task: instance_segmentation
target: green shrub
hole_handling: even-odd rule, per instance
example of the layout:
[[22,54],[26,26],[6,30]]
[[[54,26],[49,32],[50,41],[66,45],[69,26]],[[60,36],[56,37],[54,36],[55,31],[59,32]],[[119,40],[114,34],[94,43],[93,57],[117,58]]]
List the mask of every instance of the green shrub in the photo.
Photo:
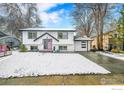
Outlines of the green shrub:
[[25,45],[21,44],[20,47],[20,52],[27,52],[27,47],[26,49]]
[[124,54],[124,51],[121,50],[120,53]]
[[117,48],[113,48],[111,51],[111,52],[116,53],[120,53],[120,52]]

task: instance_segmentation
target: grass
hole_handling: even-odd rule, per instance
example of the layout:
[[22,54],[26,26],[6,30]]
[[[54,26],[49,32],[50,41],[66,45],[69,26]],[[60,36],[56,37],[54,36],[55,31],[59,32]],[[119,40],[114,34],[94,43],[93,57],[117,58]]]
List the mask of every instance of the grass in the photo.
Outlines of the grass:
[[28,77],[16,78],[0,79],[0,85],[124,85],[124,61],[116,59],[111,58],[104,56],[99,55],[94,53],[79,53],[82,55],[86,57],[92,61],[103,67],[108,70],[112,72],[112,74],[100,75],[102,74],[96,75],[91,74],[83,75],[63,75],[65,76],[59,75],[53,75],[33,77]]
[[0,85],[124,85],[124,74],[109,74],[107,75],[67,75],[63,76],[59,75],[51,76],[46,76],[30,77],[14,78],[4,79],[0,79]]
[[124,54],[124,51],[118,51],[122,54]]
[[115,53],[124,54],[124,51],[116,49],[111,51],[111,52]]

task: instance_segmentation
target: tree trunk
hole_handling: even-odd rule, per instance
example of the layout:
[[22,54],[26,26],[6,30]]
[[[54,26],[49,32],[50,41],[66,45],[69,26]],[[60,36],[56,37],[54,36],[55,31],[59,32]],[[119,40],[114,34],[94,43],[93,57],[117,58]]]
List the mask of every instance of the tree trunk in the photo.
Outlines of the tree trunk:
[[99,23],[99,17],[98,19],[99,15],[97,13],[95,16],[95,21],[97,34],[97,49],[100,50],[100,41],[99,43],[100,39],[100,35],[99,30],[100,30]]
[[124,38],[123,41],[123,46],[122,50],[124,51]]
[[100,40],[99,36],[100,38],[99,33],[99,26],[98,22],[96,26],[97,34],[97,49],[100,50],[100,45],[99,38]]
[[99,35],[97,35],[97,49],[100,50],[100,46],[99,39]]
[[100,50],[103,51],[103,17],[100,21],[100,25],[99,23],[100,27]]

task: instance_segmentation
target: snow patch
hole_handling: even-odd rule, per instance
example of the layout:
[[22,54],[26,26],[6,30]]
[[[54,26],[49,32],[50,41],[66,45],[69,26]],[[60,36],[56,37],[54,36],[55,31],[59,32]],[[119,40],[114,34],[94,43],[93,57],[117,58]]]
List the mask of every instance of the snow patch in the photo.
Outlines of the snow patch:
[[77,74],[106,74],[111,73],[102,67],[91,61],[84,57],[79,54],[75,53],[46,53],[32,52],[28,52],[24,53],[14,52],[12,55],[5,59],[1,61],[0,62],[0,78],[18,77],[29,76],[49,75],[60,75]]
[[102,52],[96,52],[102,55],[107,56],[113,58],[120,59],[118,60],[123,60],[124,62],[124,54],[113,53],[109,52],[108,53]]

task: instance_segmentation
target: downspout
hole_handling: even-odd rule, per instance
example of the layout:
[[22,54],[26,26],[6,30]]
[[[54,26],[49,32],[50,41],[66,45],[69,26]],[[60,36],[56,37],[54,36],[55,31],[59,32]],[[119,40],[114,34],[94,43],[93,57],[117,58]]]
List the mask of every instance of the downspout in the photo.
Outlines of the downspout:
[[88,39],[87,41],[87,53],[88,51]]

